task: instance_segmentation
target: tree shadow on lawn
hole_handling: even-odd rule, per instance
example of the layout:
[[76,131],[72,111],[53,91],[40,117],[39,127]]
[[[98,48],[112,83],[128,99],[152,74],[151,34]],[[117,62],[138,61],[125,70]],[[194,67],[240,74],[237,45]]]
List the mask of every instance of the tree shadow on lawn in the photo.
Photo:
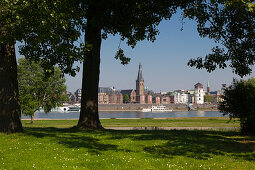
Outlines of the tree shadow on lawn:
[[[121,139],[129,139],[134,141],[134,147],[143,147],[142,150],[154,157],[171,158],[178,156],[183,156],[198,159],[208,159],[218,155],[232,157],[235,159],[241,159],[251,161],[255,161],[255,137],[241,136],[238,132],[230,131],[184,130],[132,130],[128,131],[122,130],[79,130],[75,128],[61,128],[45,127],[43,128],[27,127],[25,129],[25,134],[39,138],[47,137],[51,140],[70,148],[87,148],[90,153],[98,154],[102,152],[111,150],[117,152],[132,152],[128,146],[124,149],[120,149],[118,148],[121,144]],[[109,144],[109,140],[118,140],[120,143],[119,145]],[[146,142],[146,147],[141,146]]]
[[[147,146],[142,149],[152,155],[156,157],[172,158],[175,156],[184,156],[193,158],[198,159],[207,159],[211,158],[216,155],[228,156],[232,157],[236,159],[242,159],[250,161],[255,161],[255,137],[240,136],[239,132],[229,131],[223,131],[189,130],[156,130],[152,131],[127,131],[123,132],[119,131],[114,132],[111,139],[118,139],[129,138],[135,141],[147,141],[152,143],[152,146]],[[159,144],[153,145],[157,140],[164,141],[163,144]]]
[[75,128],[62,128],[46,127],[40,128],[30,127],[26,127],[25,130],[25,135],[32,136],[39,138],[46,138],[44,137],[50,138],[50,140],[54,142],[58,142],[60,144],[70,148],[87,148],[89,152],[96,154],[100,154],[101,151],[114,150],[118,151],[117,145],[107,144],[102,143],[100,139],[95,138],[91,137],[90,133],[96,133],[96,131],[94,130],[81,131]]

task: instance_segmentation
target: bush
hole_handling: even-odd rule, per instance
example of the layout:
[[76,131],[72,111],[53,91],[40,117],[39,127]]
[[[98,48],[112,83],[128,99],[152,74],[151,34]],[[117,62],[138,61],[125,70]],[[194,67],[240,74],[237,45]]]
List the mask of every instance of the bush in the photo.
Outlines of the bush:
[[224,93],[222,97],[223,101],[219,103],[218,109],[222,112],[223,112],[223,115],[227,115],[231,118],[239,118],[240,120],[241,132],[244,134],[251,134],[255,135],[255,78],[251,78],[248,80],[239,80],[241,81],[235,80],[233,81],[232,85],[225,89]]

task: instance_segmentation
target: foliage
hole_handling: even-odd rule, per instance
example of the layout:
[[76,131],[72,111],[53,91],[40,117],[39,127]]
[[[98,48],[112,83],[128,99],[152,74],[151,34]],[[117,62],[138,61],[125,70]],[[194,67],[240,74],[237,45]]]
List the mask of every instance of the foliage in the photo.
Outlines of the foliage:
[[128,103],[130,101],[129,96],[128,94],[125,94],[123,99],[124,101],[124,103]]
[[242,133],[246,133],[255,134],[255,123],[254,125],[255,117],[255,103],[254,105],[255,97],[255,78],[250,78],[250,79],[246,81],[242,80],[239,81],[235,80],[233,82],[229,87],[224,90],[224,94],[222,97],[223,101],[219,103],[219,110],[225,115],[229,115],[230,118],[239,118],[240,120]]
[[212,103],[213,102],[213,98],[215,98],[211,95],[205,95],[204,97],[204,101],[207,102]]
[[76,0],[72,1],[64,0],[53,0],[55,1],[47,0],[42,1],[26,0],[16,0],[12,1],[6,0],[0,2],[0,8],[1,12],[0,19],[0,30],[3,34],[0,34],[0,44],[9,43],[14,44],[18,41],[24,42],[20,47],[20,53],[31,60],[37,61],[41,60],[40,62],[45,72],[51,74],[54,69],[54,65],[58,64],[59,68],[64,72],[75,76],[75,71],[79,71],[79,67],[73,67],[73,62],[81,60],[82,42],[77,41],[80,36],[79,26],[83,26],[82,22],[77,14],[83,14],[79,7],[79,2]]
[[18,68],[18,75],[19,89],[21,108],[23,114],[33,116],[35,111],[39,110],[39,109],[43,108],[46,113],[50,111],[53,108],[60,105],[67,100],[67,96],[64,93],[66,89],[65,83],[65,79],[61,77],[61,71],[55,67],[54,73],[49,77],[45,77],[43,69],[40,65],[40,63],[30,62],[24,58],[20,58]]
[[254,54],[255,48],[254,44],[255,42],[254,35],[255,37],[255,14],[254,9],[255,5],[254,1],[250,0],[236,0],[232,1],[226,0],[211,0],[210,2],[206,1],[198,1],[192,6],[188,6],[184,12],[184,16],[189,18],[194,19],[198,22],[197,29],[201,37],[208,37],[212,39],[221,44],[221,47],[217,46],[212,49],[212,53],[205,56],[205,58],[199,57],[195,59],[190,60],[188,64],[190,66],[194,66],[199,69],[204,68],[209,72],[213,71],[218,67],[222,69],[226,68],[228,63],[235,73],[241,76],[244,76],[248,74],[251,74],[252,70],[251,66],[254,64],[255,60]]

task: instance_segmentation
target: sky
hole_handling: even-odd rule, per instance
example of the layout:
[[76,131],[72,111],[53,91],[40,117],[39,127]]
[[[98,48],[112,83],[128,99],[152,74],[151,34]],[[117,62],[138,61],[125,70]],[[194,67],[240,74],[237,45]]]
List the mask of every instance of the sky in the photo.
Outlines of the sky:
[[[240,77],[232,73],[231,68],[223,69],[218,69],[211,73],[206,72],[206,70],[199,70],[195,68],[187,66],[189,59],[204,56],[210,53],[212,48],[216,46],[213,40],[206,38],[200,38],[196,29],[196,23],[190,20],[186,20],[183,26],[179,15],[174,15],[170,21],[162,21],[158,28],[160,33],[154,43],[146,40],[139,42],[134,49],[126,45],[126,42],[121,42],[121,48],[123,49],[126,56],[131,58],[130,64],[123,66],[119,60],[114,59],[120,40],[120,36],[109,36],[107,40],[102,40],[101,51],[100,78],[99,87],[109,87],[114,86],[117,90],[130,89],[135,89],[136,85],[135,83],[137,76],[139,63],[141,63],[145,87],[147,87],[155,92],[166,92],[174,90],[189,90],[194,89],[194,85],[198,82],[202,83],[206,89],[207,82],[209,79],[211,91],[220,90],[222,84],[230,85],[234,77],[235,78],[240,79]],[[76,63],[81,69],[74,78],[66,74],[66,77],[67,90],[73,92],[79,88],[81,88],[82,76],[82,64]],[[254,72],[250,76],[244,77],[246,79],[252,76]],[[17,56],[20,57],[20,56],[17,52]]]

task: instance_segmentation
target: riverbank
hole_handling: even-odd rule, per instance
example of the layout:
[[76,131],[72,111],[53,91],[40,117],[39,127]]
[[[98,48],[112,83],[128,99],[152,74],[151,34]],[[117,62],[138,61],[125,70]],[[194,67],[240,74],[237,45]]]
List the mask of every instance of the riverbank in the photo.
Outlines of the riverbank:
[[[99,111],[103,112],[114,111],[112,112],[123,111],[142,111],[143,108],[149,108],[153,105],[156,105],[154,104],[99,104]],[[217,104],[204,104],[200,105],[196,104],[192,104],[191,107],[192,110],[205,111],[218,111],[217,106]],[[165,106],[171,110],[176,111],[187,111],[187,105],[185,104],[164,104],[164,106]]]
[[[123,110],[125,109],[117,110],[112,110],[114,109],[110,110],[103,110],[99,109],[99,112],[142,112],[142,108],[141,110],[128,110],[130,109]],[[205,109],[190,110],[193,111],[218,111],[218,109],[214,109],[204,108]],[[182,112],[187,111],[189,110],[182,108],[184,109],[179,108],[181,109],[171,109],[171,108],[169,109],[175,112]]]
[[[222,113],[220,113],[216,111],[181,111],[161,112],[151,112],[131,111],[105,111],[103,112],[99,112],[99,118],[161,118],[180,117],[223,117]],[[34,116],[34,119],[79,119],[80,113],[78,112],[52,112],[48,113],[40,112],[36,112]],[[26,118],[29,119],[30,117],[22,115],[22,119]]]

